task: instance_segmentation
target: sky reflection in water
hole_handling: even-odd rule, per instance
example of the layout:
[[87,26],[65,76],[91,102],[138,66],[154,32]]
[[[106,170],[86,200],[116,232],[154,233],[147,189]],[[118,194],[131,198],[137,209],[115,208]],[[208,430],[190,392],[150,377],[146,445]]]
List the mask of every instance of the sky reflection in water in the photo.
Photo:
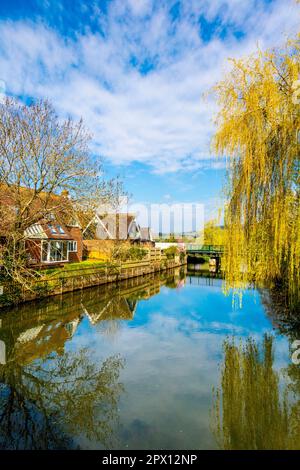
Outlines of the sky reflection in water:
[[[9,391],[17,390],[21,399],[15,403],[12,417],[2,412],[0,446],[7,448],[45,448],[116,448],[207,449],[219,447],[212,429],[213,388],[220,387],[224,340],[233,336],[244,341],[250,337],[260,346],[265,333],[273,333],[275,353],[273,367],[276,372],[291,364],[288,340],[273,327],[271,319],[265,312],[258,291],[249,291],[244,294],[242,308],[234,307],[231,296],[226,297],[221,291],[221,280],[186,276],[178,271],[153,278],[139,278],[113,286],[95,288],[25,305],[1,315],[0,339],[2,343],[2,364],[0,368],[0,411],[7,410],[10,395]],[[21,436],[19,432],[27,418],[21,411],[23,398],[32,421],[39,424],[40,432],[36,435],[31,427]],[[6,432],[11,421],[19,424],[11,435]]]

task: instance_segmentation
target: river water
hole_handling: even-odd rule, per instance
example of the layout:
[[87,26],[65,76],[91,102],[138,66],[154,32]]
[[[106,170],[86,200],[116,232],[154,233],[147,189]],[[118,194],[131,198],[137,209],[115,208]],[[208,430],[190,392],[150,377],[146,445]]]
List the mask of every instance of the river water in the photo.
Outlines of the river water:
[[188,273],[181,269],[158,275],[141,277],[113,285],[103,286],[29,303],[0,313],[0,448],[14,448],[151,449],[277,448],[300,448],[300,366],[293,362],[292,342],[297,338],[295,327],[281,322],[266,291],[244,291],[241,301],[223,293],[222,280]]

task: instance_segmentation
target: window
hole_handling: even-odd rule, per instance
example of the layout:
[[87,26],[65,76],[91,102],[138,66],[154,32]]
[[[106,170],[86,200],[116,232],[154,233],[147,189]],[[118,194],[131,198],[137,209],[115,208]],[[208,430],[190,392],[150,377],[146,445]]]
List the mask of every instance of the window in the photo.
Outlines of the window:
[[69,241],[68,244],[68,252],[77,252],[77,241]]
[[55,241],[51,240],[53,241],[43,241],[42,244],[42,262],[55,262],[68,261],[68,242],[66,241]]
[[63,228],[59,225],[57,225],[57,228],[60,234],[65,234],[65,232]]
[[56,228],[51,224],[48,224],[48,226],[52,234],[56,234],[57,232]]
[[36,237],[34,238],[42,237],[43,235],[43,230],[40,224],[34,224],[26,229],[25,232],[24,231],[26,237]]

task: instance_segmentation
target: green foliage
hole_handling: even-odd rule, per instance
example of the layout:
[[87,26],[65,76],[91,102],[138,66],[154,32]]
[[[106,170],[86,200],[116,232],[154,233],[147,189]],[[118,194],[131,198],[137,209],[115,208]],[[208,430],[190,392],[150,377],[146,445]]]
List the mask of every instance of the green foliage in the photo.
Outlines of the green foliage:
[[105,266],[105,262],[101,261],[95,261],[87,260],[82,262],[74,263],[70,263],[66,264],[62,267],[57,267],[45,269],[42,272],[43,275],[50,278],[58,277],[60,278],[64,277],[68,277],[68,273],[72,275],[77,271],[84,270],[85,274],[92,273],[94,269],[100,268]]
[[113,260],[121,261],[125,262],[126,261],[139,261],[144,259],[147,255],[148,254],[148,250],[141,248],[137,246],[133,246],[129,248],[125,247],[117,247],[113,250],[112,257]]
[[215,220],[211,220],[211,221],[206,222],[204,228],[204,244],[207,245],[225,245],[225,231],[224,227],[219,226]]
[[300,125],[299,85],[296,89],[300,73],[300,35],[293,41],[289,41],[285,48],[264,52],[259,52],[245,60],[234,60],[231,72],[215,88],[220,108],[217,118],[217,130],[214,141],[216,152],[229,156],[227,198],[228,202],[225,213],[226,245],[224,264],[227,287],[232,288],[240,288],[252,282],[273,285],[279,280],[284,281],[290,304],[294,304],[300,292],[300,193],[299,170],[299,143],[296,136]]
[[8,306],[15,303],[16,304],[20,302],[22,297],[22,293],[20,287],[18,286],[14,287],[13,284],[10,288],[5,287],[4,289],[4,293],[0,296],[0,307],[4,306]]
[[39,282],[32,286],[32,291],[39,297],[43,297],[50,293],[55,289],[56,285],[52,285],[46,281],[47,282]]
[[171,246],[164,250],[164,254],[166,255],[167,259],[174,259],[175,257],[179,252],[177,246]]
[[144,259],[147,255],[148,251],[145,249],[138,247],[131,247],[129,250],[129,259],[134,260],[140,260]]

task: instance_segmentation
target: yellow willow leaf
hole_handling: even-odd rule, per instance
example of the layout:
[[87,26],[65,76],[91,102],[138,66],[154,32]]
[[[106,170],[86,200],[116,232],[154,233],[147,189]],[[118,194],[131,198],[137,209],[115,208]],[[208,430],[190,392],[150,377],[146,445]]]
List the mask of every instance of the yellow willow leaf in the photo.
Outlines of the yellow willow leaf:
[[219,111],[216,120],[217,129],[214,140],[214,150],[229,157],[229,182],[226,191],[229,202],[225,212],[225,225],[226,247],[224,263],[226,282],[226,288],[236,288],[253,282],[259,284],[268,282],[272,285],[279,281],[285,286],[291,300],[298,303],[300,288],[300,212],[299,161],[300,143],[297,137],[300,126],[300,103],[295,98],[296,82],[300,77],[300,34],[293,41],[289,41],[283,49],[257,53],[244,60],[233,60],[233,70],[214,89],[218,99]]

